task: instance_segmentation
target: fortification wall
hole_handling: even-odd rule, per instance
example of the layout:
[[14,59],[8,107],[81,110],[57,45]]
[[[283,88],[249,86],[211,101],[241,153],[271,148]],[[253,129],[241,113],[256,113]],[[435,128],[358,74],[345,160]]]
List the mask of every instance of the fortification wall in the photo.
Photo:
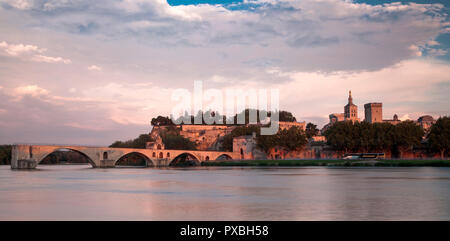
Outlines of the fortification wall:
[[284,122],[280,121],[279,124],[279,128],[282,129],[288,129],[294,126],[298,127],[304,131],[305,131],[306,127],[306,122]]
[[[196,143],[197,143],[197,150],[217,150],[218,148],[217,143],[219,139],[232,131],[236,126],[214,125],[176,125],[178,126],[171,126],[177,128],[180,130],[180,135]],[[161,135],[161,132],[169,128],[168,126],[154,126],[150,134],[154,140],[159,135]]]

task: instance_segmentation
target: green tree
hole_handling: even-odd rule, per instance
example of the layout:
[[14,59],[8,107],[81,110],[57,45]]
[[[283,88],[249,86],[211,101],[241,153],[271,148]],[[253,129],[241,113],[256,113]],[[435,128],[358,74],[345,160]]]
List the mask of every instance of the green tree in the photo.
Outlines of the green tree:
[[174,124],[170,118],[169,117],[159,116],[155,118],[152,118],[151,123],[152,126],[161,126],[174,125]]
[[[246,124],[246,125],[251,124],[257,124],[255,123],[250,123],[250,116],[256,116],[256,122],[260,123],[261,121],[260,117],[261,118],[263,116],[270,116],[270,113],[269,113],[264,110],[262,110],[258,111],[257,109],[245,109],[239,113],[229,118],[225,118],[228,120],[233,121],[233,122],[235,125],[239,125]],[[243,118],[241,117],[244,116],[244,123],[238,123],[238,121],[241,122],[241,120],[238,118]]]
[[359,133],[357,133],[355,126],[352,122],[348,121],[341,121],[343,122],[338,122],[332,125],[325,133],[327,139],[327,143],[332,146],[335,150],[346,153],[355,150],[357,146]]
[[317,125],[316,125],[312,123],[308,123],[306,126],[306,133],[305,131],[306,136],[308,139],[314,136],[318,135],[319,131],[319,129],[317,129]]
[[283,111],[279,111],[279,121],[288,122],[296,122],[296,119],[291,112],[285,111],[281,110]]
[[372,126],[372,133],[373,137],[371,138],[370,149],[371,151],[376,152],[385,152],[392,151],[394,144],[395,126],[389,123],[374,123]]
[[431,151],[435,151],[436,150],[440,152],[441,159],[444,159],[446,153],[449,151],[450,147],[450,117],[440,117],[436,122],[431,128],[430,132],[427,137],[428,137],[428,144]]
[[10,145],[0,145],[0,165],[6,165],[10,164],[11,158],[11,154],[12,146]]
[[359,151],[366,152],[366,153],[370,151],[374,140],[374,125],[367,122],[355,122],[354,125],[355,136],[353,136],[357,138],[355,141],[355,147],[354,149]]
[[306,145],[307,141],[306,136],[303,130],[296,126],[293,126],[292,128],[286,129],[281,130],[277,133],[279,141],[279,146],[284,149],[288,151],[292,151],[301,149]]
[[279,135],[261,135],[257,137],[257,146],[261,149],[266,153],[268,153],[270,150],[278,145],[279,145],[280,141]]
[[412,150],[414,146],[416,146],[420,145],[422,138],[424,135],[424,131],[422,128],[412,121],[403,121],[395,126],[394,140],[394,144],[399,150],[402,157],[402,153],[408,150]]

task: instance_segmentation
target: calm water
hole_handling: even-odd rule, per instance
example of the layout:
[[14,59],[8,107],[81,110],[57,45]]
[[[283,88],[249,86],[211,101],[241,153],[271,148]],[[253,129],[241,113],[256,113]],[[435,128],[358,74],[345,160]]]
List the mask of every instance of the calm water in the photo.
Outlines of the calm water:
[[256,168],[203,168],[143,169],[135,168],[95,169],[82,165],[68,165],[46,166],[42,165],[36,171],[11,171],[9,166],[0,166],[0,220],[163,220],[450,220],[450,168]]

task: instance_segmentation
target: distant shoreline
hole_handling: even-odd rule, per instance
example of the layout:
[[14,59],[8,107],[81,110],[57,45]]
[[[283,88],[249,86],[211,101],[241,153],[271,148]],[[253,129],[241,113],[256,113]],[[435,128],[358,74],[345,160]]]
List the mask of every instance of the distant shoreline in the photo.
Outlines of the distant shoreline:
[[450,159],[428,159],[406,160],[395,159],[393,160],[386,159],[384,160],[351,160],[335,159],[331,160],[315,159],[304,159],[300,160],[256,160],[234,161],[203,162],[201,165],[204,166],[264,166],[268,167],[273,166],[329,166],[333,167],[346,166],[370,166],[393,167],[450,167]]

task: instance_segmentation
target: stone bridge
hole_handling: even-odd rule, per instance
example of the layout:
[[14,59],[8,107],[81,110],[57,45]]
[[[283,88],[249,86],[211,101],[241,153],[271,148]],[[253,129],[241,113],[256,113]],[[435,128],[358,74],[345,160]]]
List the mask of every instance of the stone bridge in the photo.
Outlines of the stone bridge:
[[86,157],[92,166],[102,168],[111,167],[115,167],[118,161],[123,157],[129,154],[136,154],[142,157],[146,160],[146,166],[159,167],[166,167],[174,164],[175,160],[179,160],[180,156],[188,157],[198,165],[202,162],[207,161],[213,161],[219,159],[239,159],[239,153],[231,152],[209,151],[177,150],[169,150],[143,149],[121,148],[98,147],[55,145],[35,145],[21,144],[19,145],[13,145],[12,150],[11,169],[33,169],[46,157],[53,152],[61,150],[71,150],[79,153]]

